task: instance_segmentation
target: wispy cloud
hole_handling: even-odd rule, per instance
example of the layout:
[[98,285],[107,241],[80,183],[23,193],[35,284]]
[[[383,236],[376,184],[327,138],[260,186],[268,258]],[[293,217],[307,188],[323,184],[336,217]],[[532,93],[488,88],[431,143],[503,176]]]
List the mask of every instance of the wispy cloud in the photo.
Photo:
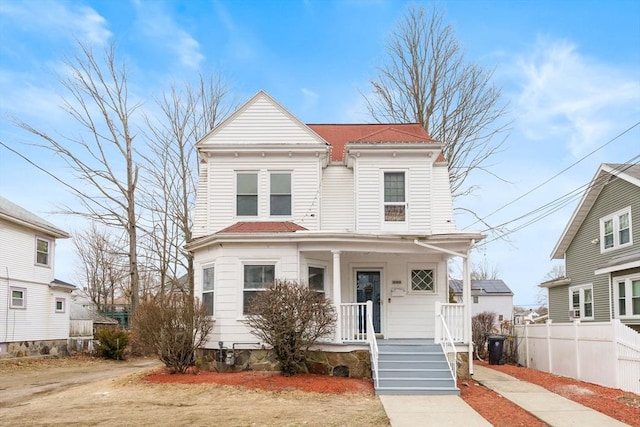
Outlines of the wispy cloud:
[[514,102],[522,129],[527,137],[533,139],[553,139],[566,142],[572,155],[579,157],[618,131],[624,130],[620,126],[631,124],[638,116],[640,105],[640,80],[631,73],[608,64],[604,64],[581,55],[576,46],[568,42],[539,38],[533,51],[519,58],[514,72],[522,87]]
[[112,34],[107,27],[107,21],[93,9],[87,6],[71,7],[67,4],[51,1],[45,3],[37,1],[27,1],[25,2],[6,2],[0,3],[0,14],[4,15],[9,18],[14,24],[18,25],[24,30],[41,33],[45,31],[49,37],[72,36],[86,43],[93,45],[103,45],[109,40]]
[[177,24],[173,18],[160,7],[162,3],[135,1],[134,4],[136,7],[138,14],[137,20],[140,25],[140,31],[147,37],[156,41],[166,47],[178,57],[181,64],[192,69],[198,69],[201,63],[205,58],[201,51],[200,43],[186,31]]

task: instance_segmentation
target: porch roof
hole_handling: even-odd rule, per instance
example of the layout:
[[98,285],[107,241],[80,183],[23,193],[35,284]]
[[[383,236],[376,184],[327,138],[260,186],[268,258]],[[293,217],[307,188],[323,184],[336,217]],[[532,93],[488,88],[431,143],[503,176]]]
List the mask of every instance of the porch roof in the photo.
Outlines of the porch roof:
[[352,244],[366,244],[369,251],[383,251],[383,247],[379,249],[375,245],[385,244],[385,246],[392,245],[399,247],[405,245],[417,251],[421,251],[415,241],[446,247],[467,246],[483,239],[485,235],[475,232],[458,232],[442,234],[419,235],[411,234],[388,234],[316,231],[302,229],[297,231],[283,232],[240,232],[236,231],[230,232],[224,230],[210,235],[197,238],[188,243],[186,248],[193,251],[204,248],[210,245],[224,243],[251,243],[278,242],[283,243],[287,242],[329,244],[335,245],[335,249]]

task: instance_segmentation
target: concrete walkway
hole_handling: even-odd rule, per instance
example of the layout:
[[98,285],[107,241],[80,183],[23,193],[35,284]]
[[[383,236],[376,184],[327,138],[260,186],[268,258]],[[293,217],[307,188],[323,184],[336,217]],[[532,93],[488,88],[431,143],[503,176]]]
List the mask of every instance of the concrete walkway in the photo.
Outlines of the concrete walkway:
[[393,427],[451,426],[480,427],[491,426],[491,424],[480,415],[458,396],[453,395],[435,396],[413,396],[391,395],[380,395],[380,399]]
[[491,368],[475,365],[473,379],[498,393],[551,426],[596,426],[600,427],[619,426],[627,425],[608,416],[551,392],[540,386],[520,380]]

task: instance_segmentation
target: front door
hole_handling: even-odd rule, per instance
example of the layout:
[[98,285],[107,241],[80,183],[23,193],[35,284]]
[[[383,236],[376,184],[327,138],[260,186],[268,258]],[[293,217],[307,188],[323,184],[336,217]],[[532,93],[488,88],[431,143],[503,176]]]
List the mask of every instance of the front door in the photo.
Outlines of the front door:
[[[357,303],[363,303],[371,299],[373,306],[373,321],[375,333],[380,333],[380,289],[381,275],[380,271],[360,270],[356,270],[356,283]],[[366,328],[361,328],[361,330],[366,330]]]

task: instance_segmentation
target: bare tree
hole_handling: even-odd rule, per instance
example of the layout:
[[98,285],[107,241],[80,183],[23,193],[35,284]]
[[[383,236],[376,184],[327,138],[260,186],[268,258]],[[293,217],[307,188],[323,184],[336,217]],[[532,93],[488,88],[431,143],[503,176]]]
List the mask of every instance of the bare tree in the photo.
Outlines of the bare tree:
[[97,57],[89,46],[78,42],[79,50],[65,61],[67,68],[65,76],[59,76],[59,80],[70,95],[64,102],[63,108],[79,126],[79,135],[55,136],[22,121],[16,121],[19,126],[43,140],[40,145],[62,159],[70,168],[80,183],[66,184],[79,199],[81,207],[77,209],[66,207],[63,212],[83,216],[108,226],[120,228],[126,233],[128,244],[128,265],[132,311],[137,306],[139,277],[137,255],[137,225],[136,198],[139,168],[134,158],[134,143],[135,134],[132,128],[133,115],[139,107],[138,103],[131,104],[129,98],[127,68],[116,60],[115,47],[111,46],[105,50],[103,57]]
[[194,205],[198,168],[198,162],[195,143],[207,133],[223,118],[229,113],[233,105],[227,101],[229,93],[228,87],[220,76],[212,76],[207,79],[201,75],[196,86],[187,84],[184,90],[179,90],[174,86],[156,102],[161,112],[155,118],[145,117],[150,133],[147,137],[149,148],[146,165],[147,171],[145,198],[145,204],[151,215],[153,228],[150,232],[151,243],[157,256],[156,261],[163,293],[167,282],[173,288],[182,285],[177,281],[179,272],[186,271],[186,291],[193,295],[193,255],[183,249],[185,244],[192,238],[192,214]]
[[116,295],[120,294],[128,287],[126,261],[126,252],[123,251],[118,238],[105,230],[99,228],[94,222],[88,229],[74,233],[73,241],[76,254],[79,260],[79,272],[80,280],[85,286],[87,294],[100,312],[109,311],[108,307],[113,305]]
[[[559,264],[555,264],[545,275],[543,278],[543,282],[546,282],[564,278],[566,274],[564,265]],[[542,307],[546,308],[548,304],[548,292],[546,288],[538,287],[536,297],[536,301],[541,307],[537,310],[539,314],[547,314],[539,312]]]
[[444,14],[435,7],[429,11],[420,6],[411,6],[388,40],[386,61],[377,70],[377,77],[371,81],[372,93],[364,96],[368,111],[377,122],[411,122],[420,123],[432,138],[444,144],[443,154],[448,162],[450,179],[453,195],[457,196],[469,193],[474,188],[463,186],[469,174],[475,170],[482,170],[496,176],[489,169],[487,162],[499,149],[504,140],[496,141],[508,127],[500,122],[506,111],[501,102],[501,90],[491,83],[493,71],[488,71],[478,64],[465,61],[451,25],[445,25],[443,21]]
[[486,259],[481,263],[474,263],[472,270],[470,274],[472,280],[495,280],[499,279],[500,272],[497,266],[489,266],[488,261],[487,263]]

